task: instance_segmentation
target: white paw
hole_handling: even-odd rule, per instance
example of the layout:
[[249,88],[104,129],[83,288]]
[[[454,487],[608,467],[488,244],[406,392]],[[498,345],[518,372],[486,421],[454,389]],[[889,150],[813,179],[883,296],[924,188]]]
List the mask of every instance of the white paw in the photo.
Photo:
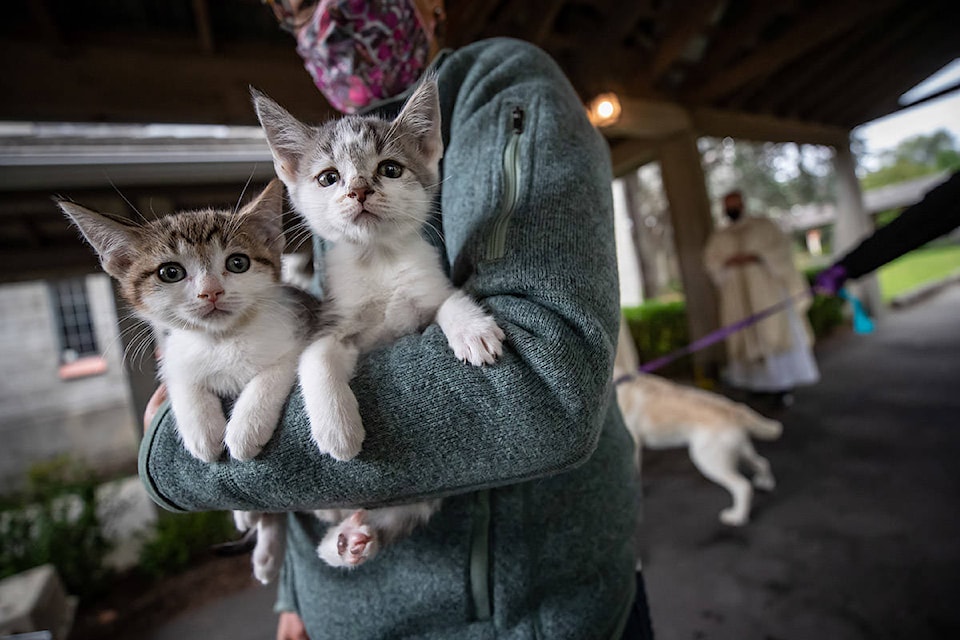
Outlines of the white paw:
[[279,410],[273,408],[273,402],[265,402],[261,399],[262,404],[254,405],[249,401],[249,397],[242,395],[226,425],[225,443],[232,457],[238,460],[245,461],[257,456],[273,435],[280,419]]
[[469,320],[462,325],[453,329],[447,334],[448,342],[459,360],[467,362],[475,366],[481,366],[485,364],[493,364],[502,353],[502,345],[505,335],[503,331],[497,324],[491,316],[483,315]]
[[317,549],[318,556],[332,567],[354,568],[375,557],[379,549],[379,540],[375,530],[363,523],[365,512],[361,510],[356,512],[339,524],[330,528],[325,535]]
[[753,477],[752,482],[756,488],[766,491],[771,491],[775,489],[776,483],[772,474],[758,474]]
[[233,511],[234,522],[236,529],[240,532],[245,532],[257,526],[261,518],[261,514],[258,512],[244,511]]
[[720,514],[720,521],[724,524],[730,526],[742,526],[746,524],[748,520],[748,515],[746,511],[739,511],[733,508],[724,509]]
[[216,433],[194,429],[192,430],[181,430],[180,432],[183,443],[188,452],[194,457],[205,462],[214,462],[218,460],[224,448],[223,437],[223,429]]
[[321,452],[326,453],[338,460],[345,461],[352,459],[360,452],[365,434],[356,399],[351,393],[340,397],[340,402],[327,403],[322,406],[312,407],[308,406],[308,415],[310,419],[312,437]]
[[267,549],[264,549],[258,544],[254,551],[252,558],[253,572],[255,578],[264,585],[271,583],[278,577],[282,564],[282,557],[277,557]]
[[225,444],[232,458],[242,461],[247,461],[258,455],[267,441],[260,441],[262,435],[255,426],[249,423],[245,416],[234,416],[228,421],[226,429]]

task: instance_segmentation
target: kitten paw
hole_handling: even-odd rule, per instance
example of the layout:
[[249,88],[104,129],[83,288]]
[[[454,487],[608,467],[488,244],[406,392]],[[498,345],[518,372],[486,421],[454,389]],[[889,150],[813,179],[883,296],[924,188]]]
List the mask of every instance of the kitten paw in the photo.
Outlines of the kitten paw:
[[330,528],[325,535],[317,549],[318,556],[332,567],[354,568],[375,557],[379,549],[378,537],[376,531],[363,523],[366,512],[360,509],[338,525]]
[[279,575],[282,564],[282,557],[278,557],[268,551],[264,550],[258,545],[255,549],[252,558],[253,572],[254,576],[261,584],[266,585],[276,580]]
[[226,447],[229,452],[231,457],[240,461],[247,461],[252,459],[260,453],[266,443],[261,443],[257,441],[254,431],[231,420],[227,426],[225,441]]
[[261,519],[261,515],[259,512],[243,511],[233,511],[234,523],[237,530],[242,533],[257,526]]
[[216,462],[220,457],[224,448],[224,444],[222,439],[213,436],[195,433],[191,434],[181,432],[181,438],[184,445],[188,452],[194,457],[202,461],[209,463]]
[[313,411],[307,410],[310,420],[312,436],[321,453],[326,453],[337,460],[347,461],[357,456],[361,449],[365,434],[356,399],[351,395],[337,406],[327,408],[323,410]]
[[483,315],[470,320],[447,334],[448,342],[459,360],[478,366],[486,364],[493,364],[502,353],[502,344],[505,338],[504,333],[491,316]]

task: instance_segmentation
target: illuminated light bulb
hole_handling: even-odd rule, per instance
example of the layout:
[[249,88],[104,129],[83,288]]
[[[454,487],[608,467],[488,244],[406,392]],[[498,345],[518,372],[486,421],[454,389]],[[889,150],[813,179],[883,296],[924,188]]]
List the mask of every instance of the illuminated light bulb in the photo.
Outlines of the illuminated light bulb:
[[611,125],[617,122],[620,117],[622,109],[619,99],[615,93],[606,93],[597,96],[592,100],[588,108],[588,117],[591,123],[597,127],[602,127]]

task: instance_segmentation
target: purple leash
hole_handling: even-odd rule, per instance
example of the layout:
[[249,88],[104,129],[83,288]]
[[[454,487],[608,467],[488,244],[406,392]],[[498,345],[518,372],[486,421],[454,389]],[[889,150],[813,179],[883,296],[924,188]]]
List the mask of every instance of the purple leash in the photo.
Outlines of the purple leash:
[[[677,350],[646,363],[639,367],[638,371],[642,373],[648,373],[656,370],[686,355],[691,354],[723,340],[737,332],[785,309],[804,297],[813,294],[813,290],[809,289],[791,296],[769,307],[735,322],[720,328],[704,336]],[[614,381],[614,385],[618,385],[636,377],[636,373],[629,373],[618,377]]]

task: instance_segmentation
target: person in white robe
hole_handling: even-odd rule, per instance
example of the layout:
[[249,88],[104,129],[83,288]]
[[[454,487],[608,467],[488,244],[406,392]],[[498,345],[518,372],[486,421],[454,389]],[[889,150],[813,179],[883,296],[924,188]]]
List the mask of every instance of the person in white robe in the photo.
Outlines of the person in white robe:
[[793,305],[729,336],[726,341],[728,361],[722,377],[730,386],[755,392],[778,394],[785,405],[793,401],[790,392],[797,386],[813,384],[819,380],[819,371],[812,352],[813,332],[806,315],[812,298],[801,294],[810,287],[795,267],[789,238],[769,218],[745,216],[742,195],[735,190],[724,197],[724,208],[730,224],[713,232],[704,249],[705,267],[718,290],[721,324],[725,326],[742,320],[791,296],[796,296]]

